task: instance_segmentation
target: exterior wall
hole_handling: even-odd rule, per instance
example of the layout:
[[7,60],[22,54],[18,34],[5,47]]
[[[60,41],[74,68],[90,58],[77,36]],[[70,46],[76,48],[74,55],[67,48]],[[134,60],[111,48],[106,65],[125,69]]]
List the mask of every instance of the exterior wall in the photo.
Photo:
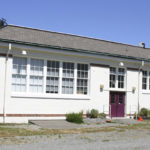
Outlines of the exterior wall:
[[[42,95],[29,95],[25,94],[19,95],[11,93],[11,85],[12,63],[12,58],[8,59],[7,77],[5,110],[6,114],[5,122],[16,122],[20,123],[24,122],[28,122],[28,120],[41,119],[64,119],[66,113],[83,111],[84,115],[88,109],[89,110],[94,108],[99,110],[99,112],[103,112],[109,115],[109,93],[111,90],[109,87],[109,66],[119,67],[119,62],[122,61],[124,62],[126,71],[126,88],[123,90],[116,89],[116,91],[122,91],[126,92],[125,113],[126,117],[137,112],[138,102],[138,96],[140,100],[140,107],[145,107],[150,108],[150,92],[145,94],[142,92],[138,95],[138,70],[128,70],[127,67],[136,68],[140,67],[136,63],[136,62],[120,59],[109,58],[105,59],[101,57],[93,57],[71,54],[72,53],[67,54],[63,53],[55,53],[51,51],[47,52],[43,52],[35,51],[29,49],[27,57],[39,58],[43,59],[63,61],[68,61],[77,63],[100,64],[107,65],[105,66],[91,65],[89,75],[90,75],[89,88],[89,96],[77,96],[73,95],[68,97],[66,96],[49,96],[41,94]],[[0,87],[3,90],[0,90],[1,99],[0,97],[0,114],[3,114],[4,98],[5,59],[5,57],[0,57],[0,66],[1,70],[0,83]],[[22,57],[21,53],[21,49],[12,49],[12,55],[16,56],[20,56]],[[4,117],[0,116],[0,122],[3,122],[3,118]],[[101,90],[99,85],[104,85],[104,88]],[[137,87],[134,93],[132,90],[133,87]],[[141,80],[139,82],[140,88],[140,92],[141,91]],[[4,52],[4,48],[0,50],[0,52]],[[141,73],[139,78],[141,79]]]
[[[92,68],[91,66],[91,88],[90,86],[91,92],[90,91],[91,96],[92,106],[91,104],[90,109],[94,108],[98,110],[100,111],[98,112],[103,112],[107,114],[109,114],[109,89],[108,91],[109,87],[109,68],[101,67],[97,67],[93,66]],[[104,84],[104,88],[102,91],[100,88],[101,83],[103,86]]]
[[[148,81],[147,80],[148,88],[147,90],[142,90],[141,88],[140,92],[139,105],[139,107],[140,109],[144,107],[150,109],[150,92],[149,85],[150,87],[150,82],[149,78],[147,79]],[[145,70],[149,72],[150,70],[150,65],[149,64],[145,64],[143,68],[141,69],[144,70]],[[141,82],[140,80],[141,84],[140,85],[142,89],[142,73],[140,74],[140,78]]]
[[[106,95],[108,97],[108,92],[103,92],[103,94],[100,94],[100,91],[99,84],[104,81],[103,78],[99,78],[99,82],[92,77],[94,77],[92,71],[101,76],[106,75],[109,70],[109,69],[97,67],[91,67],[90,70],[89,74],[91,77],[89,83],[91,86],[89,90],[89,95],[85,97],[86,96],[78,96],[78,97],[73,95],[68,97],[66,96],[62,97],[58,96],[53,96],[55,97],[36,94],[32,95],[22,94],[18,95],[11,92],[11,82],[12,60],[10,57],[9,60],[7,74],[7,92],[6,105],[5,109],[7,115],[5,121],[8,122],[28,122],[28,120],[35,119],[55,119],[60,118],[64,119],[64,117],[66,113],[83,111],[84,115],[88,109],[89,110],[93,108],[97,109],[101,112],[103,112],[103,104],[107,104],[107,102],[108,98],[104,101]],[[35,58],[63,61],[71,62],[86,63],[90,64],[93,61],[89,59],[82,59],[82,61],[80,57],[70,56],[72,55],[67,56],[51,54],[48,55],[43,53],[35,53],[31,51],[30,52],[30,56],[28,57]],[[20,58],[20,51],[12,50],[13,55],[15,56],[19,56]],[[97,84],[96,89],[96,91],[93,91],[94,84]],[[95,95],[100,96],[101,101],[99,101],[99,98],[92,95]],[[94,79],[93,82],[91,79]],[[56,117],[56,116],[60,116],[61,117]],[[100,61],[101,62],[96,62],[98,63],[102,62]],[[37,117],[32,117],[35,116]]]
[[[138,71],[131,70],[127,70],[127,84],[126,82],[127,86],[126,99],[126,114],[130,115],[135,113],[136,111],[137,113],[138,105]],[[134,86],[136,89],[134,92],[132,89]]]
[[2,57],[1,55],[0,60],[0,90],[1,88],[0,93],[0,115],[1,113],[0,118],[0,122],[4,121],[3,120],[2,113],[3,115],[3,108],[4,102],[3,104],[4,96],[4,85],[5,71],[5,57]]
[[150,93],[149,92],[147,93],[148,92],[143,92],[140,99],[140,109],[144,107],[150,109]]

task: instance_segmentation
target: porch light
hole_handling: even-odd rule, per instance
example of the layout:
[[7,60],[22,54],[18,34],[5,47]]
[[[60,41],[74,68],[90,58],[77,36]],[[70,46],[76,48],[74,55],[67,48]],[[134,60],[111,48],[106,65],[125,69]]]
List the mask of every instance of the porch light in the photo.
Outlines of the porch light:
[[133,93],[134,91],[135,93],[136,88],[134,85],[132,88]]
[[27,52],[24,50],[22,50],[22,55],[27,55]]
[[104,85],[102,84],[100,84],[100,89],[103,90],[104,89]]
[[121,62],[120,61],[119,66],[124,66],[124,64],[125,63]]

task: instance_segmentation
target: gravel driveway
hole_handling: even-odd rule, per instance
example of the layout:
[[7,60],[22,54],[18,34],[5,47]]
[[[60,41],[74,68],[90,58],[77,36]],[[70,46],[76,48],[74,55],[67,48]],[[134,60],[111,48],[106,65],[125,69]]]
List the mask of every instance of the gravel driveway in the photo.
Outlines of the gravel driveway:
[[150,131],[126,131],[124,132],[110,132],[104,133],[106,132],[92,133],[79,134],[55,135],[51,136],[47,137],[48,136],[43,136],[25,137],[24,139],[24,143],[20,143],[11,145],[1,145],[0,148],[2,150],[60,150],[58,149],[65,150],[149,150],[150,148]]
[[[11,139],[0,139],[0,140],[4,140],[6,144],[0,144],[0,150],[60,150],[58,149],[65,150],[149,150],[150,148],[150,130],[145,128],[141,128],[139,129],[134,129],[126,130],[128,129],[110,131],[108,132],[86,133],[70,134],[60,134],[44,136],[39,136],[21,137],[17,137],[13,138],[13,142],[14,143],[10,144]],[[121,121],[120,124],[126,123],[126,121]],[[7,144],[6,142],[7,140],[8,142]]]

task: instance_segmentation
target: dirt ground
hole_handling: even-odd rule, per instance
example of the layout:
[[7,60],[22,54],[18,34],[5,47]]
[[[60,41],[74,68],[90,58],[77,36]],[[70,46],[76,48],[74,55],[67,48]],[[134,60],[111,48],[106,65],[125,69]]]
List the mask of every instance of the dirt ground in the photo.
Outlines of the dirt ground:
[[[143,124],[126,124],[127,121],[119,122],[115,125],[111,126],[111,125],[98,128],[97,127],[97,133],[95,129],[94,133],[89,130],[86,130],[86,132],[82,132],[81,133],[82,129],[78,130],[73,134],[71,132],[66,134],[59,133],[59,132],[51,134],[43,135],[24,136],[6,137],[1,137],[0,140],[0,150],[60,150],[58,149],[65,150],[149,150],[150,148],[150,125],[149,123]],[[30,130],[34,129],[34,125],[33,124],[31,128],[30,126]],[[36,125],[36,130],[39,130]]]

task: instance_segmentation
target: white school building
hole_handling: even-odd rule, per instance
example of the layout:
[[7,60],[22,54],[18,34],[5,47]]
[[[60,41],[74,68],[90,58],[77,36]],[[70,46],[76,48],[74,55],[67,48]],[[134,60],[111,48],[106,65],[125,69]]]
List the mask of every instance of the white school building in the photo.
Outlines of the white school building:
[[122,117],[126,118],[131,117],[143,107],[150,109],[150,49],[145,47],[135,46],[86,37],[48,31],[12,25],[8,25],[0,28],[0,109],[0,122],[13,123],[26,123],[30,120],[64,119],[66,114],[67,113],[83,111],[85,115],[87,110],[96,109],[101,113],[104,113],[111,117]]

